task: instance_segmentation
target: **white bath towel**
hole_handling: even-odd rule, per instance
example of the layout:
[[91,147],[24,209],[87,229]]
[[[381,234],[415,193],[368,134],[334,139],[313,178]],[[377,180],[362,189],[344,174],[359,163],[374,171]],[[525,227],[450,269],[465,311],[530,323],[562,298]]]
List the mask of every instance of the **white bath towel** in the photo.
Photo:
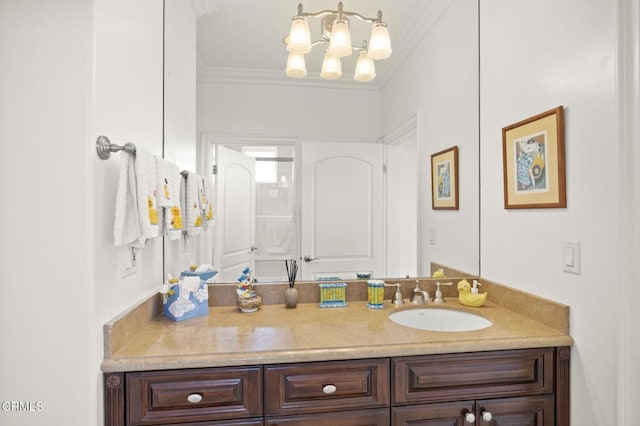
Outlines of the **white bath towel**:
[[161,208],[163,219],[161,222],[161,234],[166,236],[171,240],[175,240],[180,237],[183,227],[183,221],[181,204],[180,199],[180,183],[181,177],[178,166],[162,158],[156,158],[157,188],[157,204]]
[[159,217],[156,196],[157,191],[156,186],[156,162],[154,156],[145,149],[141,147],[137,147],[135,157],[135,170],[138,208],[141,234],[145,240],[159,236]]
[[183,217],[185,221],[184,226],[188,236],[194,236],[200,233],[202,228],[202,218],[199,201],[198,200],[198,187],[201,177],[195,173],[187,171],[182,171],[181,190],[181,196]]
[[139,248],[145,247],[140,228],[136,183],[135,166],[135,159],[133,154],[122,152],[121,157],[120,168],[117,192],[115,203],[114,240],[116,246],[122,246],[129,245]]

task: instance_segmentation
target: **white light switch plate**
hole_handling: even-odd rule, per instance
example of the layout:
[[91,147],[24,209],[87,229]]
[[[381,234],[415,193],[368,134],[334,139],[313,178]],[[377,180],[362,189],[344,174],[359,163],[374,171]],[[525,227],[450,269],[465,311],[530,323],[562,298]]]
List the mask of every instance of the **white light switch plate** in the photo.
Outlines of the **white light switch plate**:
[[576,274],[580,274],[580,242],[563,242],[562,257],[562,263],[563,271]]

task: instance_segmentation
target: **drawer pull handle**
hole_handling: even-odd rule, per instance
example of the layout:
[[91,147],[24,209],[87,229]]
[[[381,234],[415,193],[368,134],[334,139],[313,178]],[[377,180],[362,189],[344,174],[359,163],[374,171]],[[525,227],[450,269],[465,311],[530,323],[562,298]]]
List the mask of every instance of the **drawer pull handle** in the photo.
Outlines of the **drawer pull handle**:
[[194,404],[202,401],[203,397],[201,394],[195,393],[191,393],[193,394],[189,394],[187,398],[187,401]]
[[325,385],[322,390],[324,394],[330,395],[331,394],[335,393],[337,389],[338,388],[334,385],[328,384],[330,385]]

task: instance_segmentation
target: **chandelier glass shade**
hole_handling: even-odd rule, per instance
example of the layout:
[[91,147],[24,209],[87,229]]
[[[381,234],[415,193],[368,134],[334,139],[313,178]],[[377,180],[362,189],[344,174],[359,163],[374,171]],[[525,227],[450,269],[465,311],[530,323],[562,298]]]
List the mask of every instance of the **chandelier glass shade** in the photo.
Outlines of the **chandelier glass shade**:
[[[304,55],[310,52],[315,45],[322,44],[327,45],[320,75],[324,79],[337,79],[342,76],[341,63],[340,59],[351,55],[355,51],[359,53],[354,74],[354,80],[364,82],[374,80],[376,75],[374,61],[389,58],[392,52],[389,32],[386,25],[382,20],[382,12],[378,10],[376,18],[368,18],[354,12],[344,11],[342,2],[339,2],[337,10],[326,10],[315,13],[304,13],[302,3],[298,4],[298,13],[292,19],[289,35],[284,39],[289,55],[287,63],[286,74],[292,77],[305,77],[307,74]],[[365,39],[360,46],[352,46],[349,25],[355,19],[372,25],[370,38],[368,44]],[[321,35],[319,40],[311,41],[308,18],[321,18]]]
[[303,53],[290,52],[288,58],[286,72],[287,75],[291,77],[305,77],[307,74],[305,62],[305,57]]
[[296,53],[305,54],[310,52],[312,47],[311,44],[309,28],[307,18],[299,16],[294,18],[292,21],[291,27],[288,39],[287,49],[289,52]]
[[376,76],[374,61],[369,55],[368,57],[367,51],[361,51],[358,58],[354,75],[355,80],[363,82],[372,81]]
[[342,76],[341,62],[339,57],[331,54],[327,51],[325,54],[322,65],[321,73],[321,77],[329,80],[338,79]]

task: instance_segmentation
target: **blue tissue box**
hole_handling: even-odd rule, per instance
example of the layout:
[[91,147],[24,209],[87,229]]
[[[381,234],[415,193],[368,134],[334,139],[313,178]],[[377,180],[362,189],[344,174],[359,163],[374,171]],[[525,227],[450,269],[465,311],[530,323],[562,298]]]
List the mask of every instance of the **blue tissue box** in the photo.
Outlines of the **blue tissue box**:
[[183,271],[180,276],[181,280],[184,276],[198,276],[205,282],[214,277],[217,275],[218,271],[214,270],[208,270],[210,271],[201,272]]
[[179,295],[181,290],[179,284],[174,284],[171,288],[174,294],[168,294],[163,296],[163,312],[165,316],[174,321],[180,321],[201,316],[208,315],[209,310],[208,301],[208,287],[205,281],[201,279],[197,294],[191,293],[188,299],[183,298]]

